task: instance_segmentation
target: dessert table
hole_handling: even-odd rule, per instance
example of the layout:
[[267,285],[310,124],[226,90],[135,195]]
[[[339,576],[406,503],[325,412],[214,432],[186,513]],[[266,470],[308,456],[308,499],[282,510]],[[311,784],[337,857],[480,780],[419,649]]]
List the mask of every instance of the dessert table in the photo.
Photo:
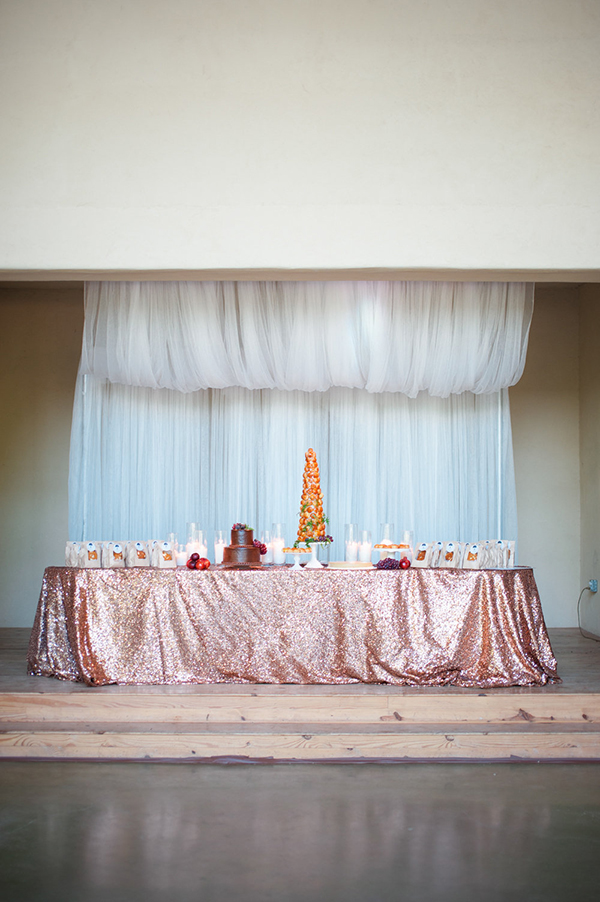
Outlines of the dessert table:
[[542,684],[559,680],[532,569],[470,570],[414,569],[403,571],[353,570],[292,571],[288,566],[243,571],[214,568],[206,571],[138,569],[107,570],[53,567],[46,569],[29,648],[28,673],[84,682],[92,687],[110,684],[264,683],[326,684],[381,683],[414,686],[453,686],[485,688]]

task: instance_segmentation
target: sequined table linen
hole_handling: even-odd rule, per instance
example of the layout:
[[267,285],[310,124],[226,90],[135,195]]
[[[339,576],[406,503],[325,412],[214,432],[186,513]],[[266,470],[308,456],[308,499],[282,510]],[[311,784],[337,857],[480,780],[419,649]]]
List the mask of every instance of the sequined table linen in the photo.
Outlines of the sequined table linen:
[[383,683],[418,686],[496,687],[541,684],[558,679],[532,570],[524,568],[510,571],[425,570],[391,571],[293,571],[288,568],[249,571],[88,570],[61,567],[46,570],[29,649],[29,672],[98,685],[240,682],[320,684]]

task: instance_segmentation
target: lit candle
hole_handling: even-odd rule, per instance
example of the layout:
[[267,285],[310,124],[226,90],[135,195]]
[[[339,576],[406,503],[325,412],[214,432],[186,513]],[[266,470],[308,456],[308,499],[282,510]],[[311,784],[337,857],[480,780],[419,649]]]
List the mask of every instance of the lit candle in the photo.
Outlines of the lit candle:
[[356,562],[358,555],[358,541],[346,541],[346,558],[345,558],[347,562]]
[[186,551],[189,559],[192,553],[198,553],[199,556],[206,557],[207,549],[203,530],[199,529],[195,523],[188,523],[188,540],[186,546]]
[[223,530],[215,529],[214,534],[214,555],[215,565],[219,565],[223,563],[224,550],[226,546],[225,533]]
[[186,550],[178,549],[175,553],[176,563],[177,567],[184,567],[186,564],[188,559],[188,555]]
[[283,538],[275,537],[272,540],[272,544],[273,562],[276,564],[285,564],[285,555],[283,551],[284,545],[285,543]]
[[371,562],[372,543],[368,541],[364,541],[360,542],[358,550],[358,560],[361,562]]

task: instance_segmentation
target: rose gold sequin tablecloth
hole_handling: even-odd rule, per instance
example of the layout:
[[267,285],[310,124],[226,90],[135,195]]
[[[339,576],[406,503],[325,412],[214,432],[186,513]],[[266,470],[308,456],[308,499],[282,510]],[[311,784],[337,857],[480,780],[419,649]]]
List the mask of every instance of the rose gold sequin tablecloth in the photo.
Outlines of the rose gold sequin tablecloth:
[[90,685],[236,682],[338,684],[358,682],[426,686],[452,685],[483,688],[538,684],[558,679],[532,569],[511,570],[293,571],[288,568],[242,571],[95,570],[47,568],[29,648],[29,673],[85,682]]

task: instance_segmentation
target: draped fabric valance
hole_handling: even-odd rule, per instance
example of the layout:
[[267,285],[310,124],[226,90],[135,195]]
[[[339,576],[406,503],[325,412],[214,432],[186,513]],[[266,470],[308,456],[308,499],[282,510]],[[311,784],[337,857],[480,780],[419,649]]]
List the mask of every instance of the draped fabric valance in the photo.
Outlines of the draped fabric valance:
[[371,392],[400,392],[414,399],[422,391],[441,398],[467,391],[478,394],[496,392],[517,382],[523,371],[533,304],[533,286],[520,283],[368,282],[103,282],[86,284],[84,337],[80,373],[115,383],[150,388],[166,388],[188,393],[207,388],[231,388],[325,391],[332,387],[361,388]]

